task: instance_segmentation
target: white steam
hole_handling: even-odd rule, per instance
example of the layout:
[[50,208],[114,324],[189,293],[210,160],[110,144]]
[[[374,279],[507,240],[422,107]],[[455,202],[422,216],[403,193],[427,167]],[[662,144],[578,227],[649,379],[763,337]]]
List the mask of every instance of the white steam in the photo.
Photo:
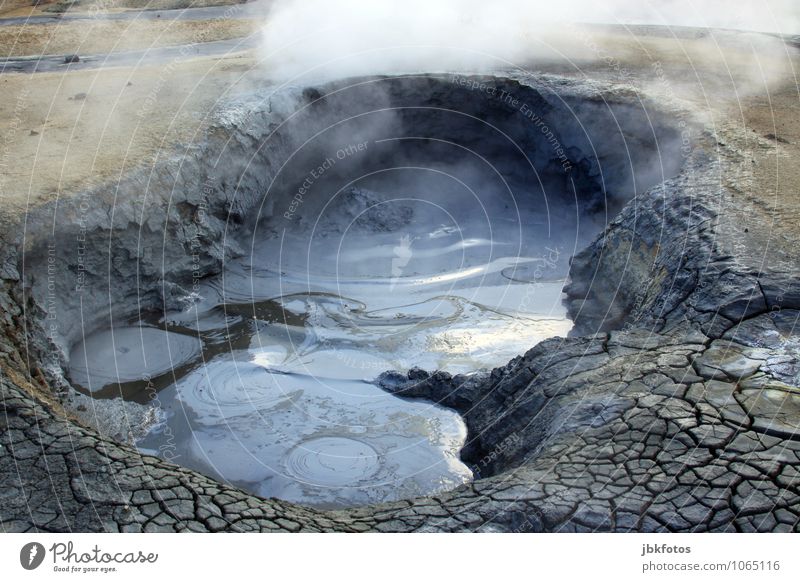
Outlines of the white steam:
[[800,9],[796,0],[606,0],[565,0],[561,1],[501,0],[490,2],[477,0],[277,0],[270,12],[264,33],[265,62],[274,73],[287,77],[331,77],[355,74],[386,73],[423,69],[476,70],[483,68],[513,65],[524,66],[532,61],[592,58],[591,52],[571,23],[643,24],[708,27],[796,34],[800,29]]

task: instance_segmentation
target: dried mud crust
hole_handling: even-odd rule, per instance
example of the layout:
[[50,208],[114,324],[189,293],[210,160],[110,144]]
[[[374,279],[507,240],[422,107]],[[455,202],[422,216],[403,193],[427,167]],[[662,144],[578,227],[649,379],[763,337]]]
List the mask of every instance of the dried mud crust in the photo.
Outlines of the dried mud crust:
[[[20,356],[25,321],[11,266],[4,276],[0,382],[0,530],[11,531],[798,531],[800,527],[800,416],[796,322],[800,312],[800,284],[793,276],[795,264],[767,271],[738,246],[726,220],[734,203],[718,175],[736,171],[736,161],[710,157],[701,146],[688,162],[686,171],[633,200],[593,244],[573,258],[568,298],[580,337],[548,339],[500,369],[466,377],[412,370],[408,375],[384,374],[382,387],[403,396],[430,398],[461,412],[470,432],[463,456],[479,477],[474,483],[437,496],[349,510],[323,511],[256,497],[118,443],[72,421],[49,397],[44,373]],[[19,371],[34,369],[29,380]]]

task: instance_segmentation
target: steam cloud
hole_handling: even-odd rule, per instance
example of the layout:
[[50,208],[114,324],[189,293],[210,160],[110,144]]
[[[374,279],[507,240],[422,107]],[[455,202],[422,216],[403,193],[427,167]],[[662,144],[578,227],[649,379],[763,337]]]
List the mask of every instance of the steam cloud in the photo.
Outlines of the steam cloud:
[[579,59],[590,55],[585,42],[577,41],[569,23],[648,24],[672,26],[692,26],[796,34],[800,31],[800,8],[795,0],[647,0],[606,0],[602,2],[587,0],[566,0],[562,2],[532,2],[528,0],[500,0],[494,3],[475,0],[405,0],[401,2],[389,0],[276,0],[263,33],[265,59],[273,72],[292,78],[296,76],[329,77],[347,75],[442,69],[454,70],[524,64],[532,59],[555,58]]

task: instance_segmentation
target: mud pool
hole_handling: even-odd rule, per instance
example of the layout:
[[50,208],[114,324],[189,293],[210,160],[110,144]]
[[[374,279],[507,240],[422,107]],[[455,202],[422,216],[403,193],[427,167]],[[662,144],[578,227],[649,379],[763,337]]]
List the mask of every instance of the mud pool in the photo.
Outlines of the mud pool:
[[144,451],[157,454],[262,495],[320,506],[356,505],[426,495],[453,488],[471,479],[472,473],[458,458],[467,433],[460,416],[431,402],[406,400],[385,393],[371,382],[386,369],[406,370],[413,366],[464,373],[500,365],[542,338],[566,334],[570,327],[561,302],[562,275],[558,248],[522,249],[506,237],[472,237],[434,213],[424,213],[425,203],[397,202],[423,217],[389,233],[353,233],[333,240],[288,233],[255,241],[248,259],[230,262],[220,278],[201,284],[190,308],[161,318],[94,333],[76,346],[71,357],[73,382],[102,398],[117,395],[144,402],[156,397],[165,418],[138,446]]

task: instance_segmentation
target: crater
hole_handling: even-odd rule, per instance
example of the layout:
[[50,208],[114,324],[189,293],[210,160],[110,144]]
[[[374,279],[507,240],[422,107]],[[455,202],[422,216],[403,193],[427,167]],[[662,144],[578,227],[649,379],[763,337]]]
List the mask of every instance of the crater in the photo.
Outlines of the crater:
[[[441,493],[473,480],[473,468],[460,457],[471,436],[463,418],[441,401],[402,398],[383,390],[376,379],[387,370],[429,369],[467,375],[500,366],[545,339],[569,334],[573,324],[562,299],[572,257],[590,243],[625,205],[635,204],[637,195],[679,171],[681,140],[669,117],[635,95],[607,97],[597,88],[554,79],[444,75],[410,75],[361,78],[255,96],[230,118],[191,163],[181,160],[172,190],[122,207],[110,223],[95,215],[81,260],[59,246],[38,250],[42,260],[59,255],[80,279],[81,294],[57,293],[55,341],[72,386],[97,399],[121,398],[158,409],[158,422],[136,444],[138,448],[261,495],[321,507],[346,507]],[[54,235],[73,248],[74,222]],[[47,280],[30,282],[40,301],[48,296]],[[137,224],[145,209],[164,219]],[[54,283],[66,292],[74,280]],[[67,205],[57,212],[79,212]]]

